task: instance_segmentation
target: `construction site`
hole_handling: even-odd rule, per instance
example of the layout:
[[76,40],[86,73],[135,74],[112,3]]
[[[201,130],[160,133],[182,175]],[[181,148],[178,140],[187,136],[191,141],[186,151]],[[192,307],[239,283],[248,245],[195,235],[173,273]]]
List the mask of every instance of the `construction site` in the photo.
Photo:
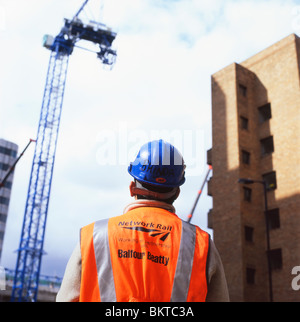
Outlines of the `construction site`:
[[[166,26],[159,17],[185,17],[187,4],[182,0],[176,4],[157,4],[143,18],[136,15],[144,10],[140,4],[130,10],[118,1],[78,0],[75,5],[67,1],[62,8],[39,5],[39,32],[45,31],[40,47],[31,39],[36,66],[20,63],[18,81],[10,88],[11,80],[0,82],[8,84],[0,101],[1,106],[12,104],[1,112],[0,137],[0,302],[55,302],[68,260],[80,238],[80,228],[97,220],[121,215],[125,206],[131,202],[127,169],[139,146],[149,140],[164,139],[179,147],[186,160],[186,182],[175,205],[177,215],[185,222],[198,226],[210,235],[218,251],[224,267],[230,300],[234,302],[300,302],[300,248],[300,156],[298,147],[300,143],[300,39],[297,35],[299,25],[293,24],[283,29],[281,34],[268,30],[263,41],[247,51],[238,51],[238,42],[230,54],[218,52],[219,60],[210,59],[220,48],[210,45],[221,39],[211,34],[204,36],[185,26],[177,32],[158,31],[159,37],[152,37],[152,12],[156,13],[161,26]],[[9,43],[12,6],[0,9],[0,36]],[[113,27],[105,23],[105,8],[111,11],[114,5],[120,5],[124,13],[111,20]],[[120,250],[120,258],[142,258],[145,254]],[[50,7],[52,14],[56,13],[61,24],[55,27],[50,15]],[[160,255],[160,264],[168,265],[169,258]],[[284,15],[286,20],[297,19],[297,9],[292,16]],[[135,25],[125,14],[131,13],[137,20]],[[23,90],[29,92],[24,104],[21,98]],[[208,21],[196,20],[198,29]],[[54,34],[47,33],[47,18]],[[159,173],[160,184],[165,182],[164,173]],[[223,5],[218,12],[229,13]],[[166,50],[156,55],[160,45]],[[3,65],[5,75],[9,75],[8,67]],[[143,32],[143,43],[136,36]],[[194,68],[186,64],[185,60],[194,63]],[[215,7],[205,8],[215,14]],[[20,114],[14,124],[15,112]],[[179,45],[175,50],[175,37]],[[15,125],[6,127],[7,121]],[[163,237],[167,239],[170,229]]]

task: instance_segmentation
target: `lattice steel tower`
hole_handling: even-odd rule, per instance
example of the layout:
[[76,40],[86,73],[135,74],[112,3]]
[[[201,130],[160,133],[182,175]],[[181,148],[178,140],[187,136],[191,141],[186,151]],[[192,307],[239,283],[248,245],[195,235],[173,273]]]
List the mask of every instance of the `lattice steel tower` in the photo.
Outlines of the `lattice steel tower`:
[[72,20],[65,19],[65,23],[59,34],[54,38],[48,35],[44,37],[44,46],[51,51],[50,59],[42,104],[38,129],[37,138],[30,179],[21,235],[18,253],[11,301],[37,301],[39,279],[43,249],[46,224],[55,156],[57,142],[68,66],[69,57],[72,53],[77,42],[81,40],[85,40],[96,44],[99,49],[96,53],[98,58],[106,65],[112,66],[115,63],[116,53],[111,47],[117,33],[113,32],[103,24],[92,21],[85,25],[78,17],[87,4],[89,0],[86,0]]

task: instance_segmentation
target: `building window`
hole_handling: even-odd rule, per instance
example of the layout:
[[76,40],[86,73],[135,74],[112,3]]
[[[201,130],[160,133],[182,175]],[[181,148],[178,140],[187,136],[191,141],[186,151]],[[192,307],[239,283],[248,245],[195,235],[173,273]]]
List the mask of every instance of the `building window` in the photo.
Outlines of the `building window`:
[[9,199],[4,197],[0,196],[0,204],[7,205],[8,207],[9,203]]
[[246,270],[246,278],[247,284],[251,284],[251,285],[255,284],[255,276],[256,270],[253,268],[251,268],[247,267]]
[[271,153],[274,152],[273,136],[272,136],[265,138],[261,140],[260,139],[261,147],[261,153],[263,156]]
[[272,209],[267,211],[267,218],[270,230],[271,229],[276,229],[280,228],[280,215],[279,208],[275,208],[277,209]]
[[7,215],[3,214],[0,213],[0,223],[6,223],[7,217]]
[[274,249],[269,251],[269,255],[271,267],[272,270],[281,269],[282,267],[282,250],[280,249]]
[[270,119],[271,119],[272,115],[271,114],[271,104],[269,103],[267,104],[266,104],[258,108],[259,114],[259,122],[262,123]]
[[242,116],[240,117],[241,123],[241,128],[245,130],[248,130],[249,124],[248,118]]
[[10,156],[14,157],[15,158],[17,154],[17,151],[11,149],[5,148],[7,147],[0,146],[0,153]]
[[244,200],[250,202],[251,202],[252,196],[252,191],[251,189],[247,187],[243,187],[244,193]]
[[249,165],[250,163],[250,153],[244,150],[242,150],[242,160],[243,164],[245,164]]
[[263,177],[263,181],[265,181],[267,189],[267,190],[271,191],[269,190],[275,190],[277,187],[276,177],[276,173],[277,172],[273,171],[272,172],[265,174],[261,177]]
[[6,181],[3,185],[4,188],[11,189],[12,187],[12,182]]
[[253,242],[254,229],[253,227],[245,226],[244,228],[245,236],[245,240],[248,242]]
[[9,167],[9,165],[5,163],[0,162],[0,170],[5,171],[7,171]]
[[239,84],[239,92],[243,97],[247,97],[247,87],[241,84]]

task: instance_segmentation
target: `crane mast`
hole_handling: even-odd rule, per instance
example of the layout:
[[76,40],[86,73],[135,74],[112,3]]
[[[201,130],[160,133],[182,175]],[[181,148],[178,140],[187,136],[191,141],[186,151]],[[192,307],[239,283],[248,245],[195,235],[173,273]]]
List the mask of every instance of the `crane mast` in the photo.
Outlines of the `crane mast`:
[[115,63],[116,52],[110,46],[117,35],[104,25],[96,22],[83,23],[78,17],[88,2],[86,0],[72,20],[65,19],[65,23],[59,34],[54,38],[48,35],[44,36],[44,46],[51,51],[39,122],[36,145],[33,159],[20,241],[19,245],[11,300],[21,302],[36,301],[37,299],[40,272],[42,259],[45,233],[48,210],[58,136],[68,67],[69,58],[72,53],[77,42],[81,40],[90,41],[99,46],[99,50],[96,54],[103,64],[111,66]]

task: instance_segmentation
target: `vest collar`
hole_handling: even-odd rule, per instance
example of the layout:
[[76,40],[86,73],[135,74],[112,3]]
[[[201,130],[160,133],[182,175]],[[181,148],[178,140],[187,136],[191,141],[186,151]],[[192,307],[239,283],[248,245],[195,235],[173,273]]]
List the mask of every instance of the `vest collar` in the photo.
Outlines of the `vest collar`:
[[160,201],[153,200],[139,199],[141,200],[136,200],[125,207],[124,211],[123,212],[124,214],[131,210],[142,207],[153,207],[162,208],[169,211],[170,212],[175,213],[176,210],[175,210],[174,206],[164,202]]

